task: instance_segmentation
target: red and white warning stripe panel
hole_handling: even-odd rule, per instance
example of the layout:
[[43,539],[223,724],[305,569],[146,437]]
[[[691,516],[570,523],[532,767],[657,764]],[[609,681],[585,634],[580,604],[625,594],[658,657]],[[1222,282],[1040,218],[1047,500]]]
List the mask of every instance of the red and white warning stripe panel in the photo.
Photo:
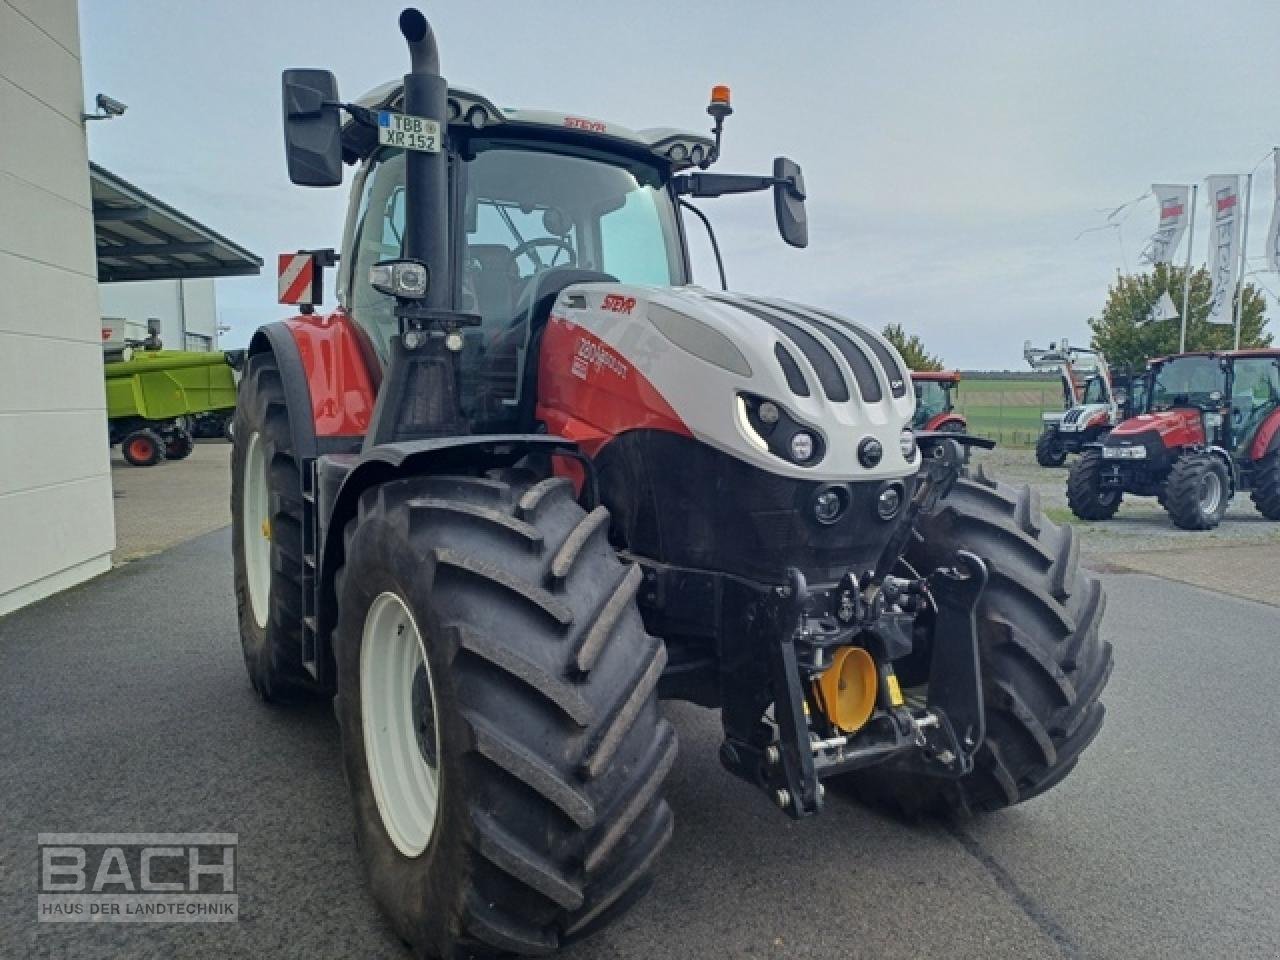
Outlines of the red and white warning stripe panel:
[[278,258],[278,302],[282,304],[305,305],[315,305],[321,303],[320,279],[321,273],[316,266],[314,256],[309,251],[289,254],[280,254]]

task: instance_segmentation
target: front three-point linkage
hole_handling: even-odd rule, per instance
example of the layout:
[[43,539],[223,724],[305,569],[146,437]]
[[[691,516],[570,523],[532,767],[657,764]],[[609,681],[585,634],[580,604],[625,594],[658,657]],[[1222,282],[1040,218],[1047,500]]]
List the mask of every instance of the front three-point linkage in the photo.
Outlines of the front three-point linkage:
[[[757,648],[767,655],[773,711],[767,742],[729,729],[721,758],[734,773],[761,784],[780,808],[796,819],[819,812],[823,801],[821,779],[886,761],[938,776],[960,776],[972,770],[972,757],[985,735],[975,613],[989,575],[979,557],[961,550],[952,564],[924,577],[904,578],[893,574],[913,524],[904,523],[905,535],[891,544],[874,572],[848,572],[835,587],[811,589],[799,569],[788,570],[788,581],[761,600],[752,623]],[[840,668],[833,662],[852,646],[874,662],[874,703],[865,719],[842,728],[830,698],[822,695],[822,674]],[[933,511],[960,475],[964,457],[954,435],[925,438],[920,480],[909,507],[911,522],[923,511]],[[903,697],[891,664],[912,651],[915,619],[927,611],[933,621],[930,677],[926,701],[909,704]],[[986,447],[989,442],[965,437],[960,439]]]

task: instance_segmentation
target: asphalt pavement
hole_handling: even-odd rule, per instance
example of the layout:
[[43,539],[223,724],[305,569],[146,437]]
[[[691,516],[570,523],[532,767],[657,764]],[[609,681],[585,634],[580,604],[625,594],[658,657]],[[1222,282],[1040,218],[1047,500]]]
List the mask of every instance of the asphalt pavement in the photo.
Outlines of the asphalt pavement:
[[[1145,575],[1108,573],[1105,633],[1117,648],[1106,725],[1074,774],[1046,796],[1004,813],[956,824],[905,825],[834,797],[820,818],[794,824],[717,764],[718,718],[710,711],[671,705],[682,748],[668,787],[677,828],[651,894],[615,926],[563,954],[567,958],[1073,958],[1280,958],[1279,722],[1273,696],[1280,671],[1280,609]],[[0,957],[408,957],[375,910],[357,866],[333,718],[326,704],[291,711],[264,707],[249,690],[238,646],[230,584],[229,532],[225,528],[140,560],[0,621]],[[54,832],[230,831],[239,834],[240,921],[229,924],[37,924],[37,833]]]

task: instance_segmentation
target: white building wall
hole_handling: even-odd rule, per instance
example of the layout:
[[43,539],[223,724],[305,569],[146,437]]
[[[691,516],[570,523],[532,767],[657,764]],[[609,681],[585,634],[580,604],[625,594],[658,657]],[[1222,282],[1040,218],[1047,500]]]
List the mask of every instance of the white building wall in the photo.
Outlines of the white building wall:
[[138,339],[147,336],[147,318],[155,317],[161,319],[161,336],[163,348],[175,350],[198,349],[217,349],[215,282],[212,278],[105,283],[99,288],[103,326],[112,328],[111,340]]
[[80,119],[83,101],[76,0],[0,0],[0,615],[108,569],[114,542],[113,510],[105,415],[96,267],[85,133]]

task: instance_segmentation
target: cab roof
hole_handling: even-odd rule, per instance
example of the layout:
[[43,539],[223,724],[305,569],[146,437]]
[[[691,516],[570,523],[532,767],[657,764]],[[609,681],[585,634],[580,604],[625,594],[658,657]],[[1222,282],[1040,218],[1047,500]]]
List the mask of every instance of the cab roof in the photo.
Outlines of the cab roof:
[[[566,143],[578,143],[635,156],[649,155],[668,164],[673,172],[707,165],[715,141],[708,135],[671,128],[649,128],[637,131],[618,125],[576,115],[548,111],[498,107],[480,93],[464,88],[451,86],[448,91],[449,125],[474,129],[499,129],[514,133],[537,134]],[[377,132],[344,116],[342,135],[344,160],[352,164],[371,154],[377,146]],[[389,82],[369,91],[354,102],[358,105],[372,110],[403,109],[403,82]]]
[[1227,358],[1232,359],[1255,358],[1275,358],[1280,359],[1280,348],[1244,348],[1237,350],[1209,351],[1193,351],[1160,357],[1154,357],[1148,362],[1152,364],[1163,363],[1175,359],[1185,357]]

